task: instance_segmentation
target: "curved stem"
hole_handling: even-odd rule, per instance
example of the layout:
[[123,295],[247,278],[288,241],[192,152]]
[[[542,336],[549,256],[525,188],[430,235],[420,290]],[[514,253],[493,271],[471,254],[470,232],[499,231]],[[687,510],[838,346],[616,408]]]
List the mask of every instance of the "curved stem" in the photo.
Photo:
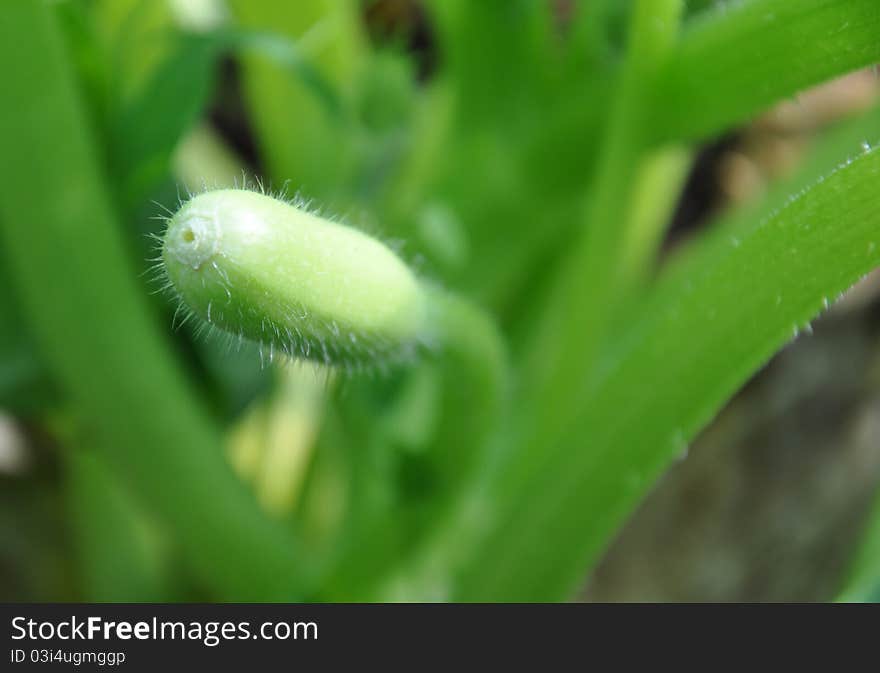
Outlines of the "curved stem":
[[449,539],[443,533],[460,528],[461,508],[472,502],[494,468],[498,456],[492,453],[493,441],[506,402],[510,379],[505,344],[494,323],[482,310],[455,294],[433,287],[426,287],[431,314],[429,331],[442,359],[442,394],[436,432],[426,450],[433,476],[432,491],[435,495],[427,505],[415,511],[399,512],[393,517],[379,517],[346,543],[346,550],[337,566],[328,573],[325,598],[359,597],[368,599],[395,598],[411,599],[431,595],[436,572],[448,578],[454,555],[448,547],[432,554],[431,577],[426,577],[421,560],[429,546],[432,551]]
[[435,312],[436,335],[443,355],[449,363],[444,369],[445,380],[443,406],[438,435],[433,444],[444,448],[444,455],[452,482],[459,482],[465,474],[472,471],[480,461],[479,451],[497,427],[498,418],[503,408],[510,377],[505,344],[494,323],[480,308],[452,293],[432,288],[429,293]]

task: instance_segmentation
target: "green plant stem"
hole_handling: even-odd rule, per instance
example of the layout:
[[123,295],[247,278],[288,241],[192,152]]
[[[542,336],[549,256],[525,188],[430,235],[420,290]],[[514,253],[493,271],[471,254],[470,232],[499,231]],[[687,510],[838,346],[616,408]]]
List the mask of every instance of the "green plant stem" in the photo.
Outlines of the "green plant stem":
[[192,568],[216,597],[237,600],[294,599],[303,582],[303,560],[288,530],[267,520],[224,460],[220,435],[181,376],[149,312],[143,289],[135,280],[101,176],[92,139],[75,86],[62,41],[48,5],[42,2],[15,2],[4,7],[0,31],[0,55],[17,64],[4,78],[5,93],[17,104],[0,110],[0,142],[4,149],[0,165],[5,186],[0,195],[0,232],[10,260],[10,274],[27,320],[47,362],[70,397],[109,464],[128,479],[142,499],[173,531]]
[[444,373],[444,392],[438,437],[433,442],[442,449],[451,483],[461,482],[462,475],[472,472],[474,464],[480,463],[479,450],[497,428],[498,419],[505,402],[510,380],[509,369],[504,341],[492,319],[478,307],[455,294],[432,287],[429,292],[432,307],[436,314],[434,337],[438,342],[442,355],[452,364]]
[[[434,484],[435,497],[427,508],[414,513],[398,512],[375,521],[346,543],[347,552],[325,582],[327,593],[323,598],[340,599],[383,599],[381,583],[393,577],[459,514],[457,507],[473,496],[473,491],[482,487],[488,472],[494,469],[497,456],[490,453],[491,437],[497,432],[509,389],[510,375],[504,343],[494,323],[482,310],[452,293],[428,286],[432,326],[431,335],[442,360],[442,391],[437,431],[427,450],[438,482]],[[426,587],[413,585],[411,597],[426,597]]]
[[476,306],[448,292],[434,290],[434,305],[437,309],[438,341],[442,344],[444,389],[437,435],[432,442],[434,454],[443,460],[443,498],[434,514],[422,531],[423,538],[383,579],[374,598],[380,600],[433,601],[453,599],[455,574],[487,530],[487,514],[491,508],[489,486],[503,463],[509,445],[501,422],[509,408],[510,371],[504,342],[493,321]]

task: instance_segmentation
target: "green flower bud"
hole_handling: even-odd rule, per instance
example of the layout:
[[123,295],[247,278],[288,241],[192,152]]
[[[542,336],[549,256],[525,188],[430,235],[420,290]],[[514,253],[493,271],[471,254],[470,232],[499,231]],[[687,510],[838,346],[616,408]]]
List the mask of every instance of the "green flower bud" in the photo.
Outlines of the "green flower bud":
[[185,307],[208,324],[267,346],[271,354],[275,350],[329,364],[353,367],[367,366],[411,353],[423,335],[426,316],[425,292],[414,274],[387,246],[358,230],[313,214],[294,204],[267,195],[240,189],[223,189],[196,195],[171,216],[163,241],[162,260],[168,279]]

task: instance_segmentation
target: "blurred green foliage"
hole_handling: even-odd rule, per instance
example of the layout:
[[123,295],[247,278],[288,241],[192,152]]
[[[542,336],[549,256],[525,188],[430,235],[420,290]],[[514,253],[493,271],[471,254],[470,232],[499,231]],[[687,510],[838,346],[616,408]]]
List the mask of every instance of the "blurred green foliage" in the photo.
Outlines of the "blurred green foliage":
[[[659,250],[698,145],[810,86],[880,60],[880,9],[875,0],[748,0],[743,2],[486,0],[228,0],[12,0],[0,7],[0,51],[5,61],[0,126],[0,407],[41,429],[59,456],[58,500],[77,560],[70,595],[94,600],[363,600],[368,599],[562,600],[570,597],[621,523],[667,466],[737,389],[803,326],[879,262],[880,113],[873,111],[828,133],[798,174],[758,203],[717,223],[669,259]],[[247,176],[304,196],[398,247],[422,276],[474,302],[444,305],[443,347],[408,366],[352,379],[294,364],[264,364],[252,345],[231,352],[190,325],[173,329],[175,305],[148,285],[149,234],[161,233],[163,209],[176,209],[180,193]],[[880,550],[869,539],[846,598],[869,599],[880,585]],[[30,508],[24,496],[3,509]]]

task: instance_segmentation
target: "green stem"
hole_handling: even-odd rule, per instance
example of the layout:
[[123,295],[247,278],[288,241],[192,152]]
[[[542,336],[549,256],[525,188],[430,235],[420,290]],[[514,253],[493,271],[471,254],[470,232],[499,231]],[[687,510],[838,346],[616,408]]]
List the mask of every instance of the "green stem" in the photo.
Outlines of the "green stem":
[[461,483],[463,476],[472,472],[475,465],[480,463],[479,451],[497,428],[497,421],[504,405],[510,378],[505,345],[496,325],[480,308],[452,293],[433,288],[429,291],[432,306],[437,314],[435,337],[448,364],[444,369],[444,396],[438,434],[433,443],[442,449],[450,485]]
[[449,293],[435,291],[435,304],[439,309],[444,356],[444,395],[438,433],[433,442],[434,452],[446,465],[441,490],[443,497],[429,526],[424,527],[425,537],[385,579],[378,595],[379,600],[450,600],[454,597],[456,575],[486,534],[492,493],[489,488],[505,457],[505,432],[500,423],[507,408],[509,388],[511,381],[504,342],[493,322],[475,306]]
[[[492,320],[480,309],[456,295],[433,287],[427,287],[431,310],[432,337],[442,358],[442,396],[436,434],[427,450],[435,479],[431,490],[435,494],[428,506],[417,512],[394,512],[395,516],[377,519],[346,544],[347,552],[325,582],[328,592],[323,598],[387,599],[388,583],[410,575],[409,565],[422,557],[426,546],[442,535],[441,531],[454,528],[463,503],[470,502],[495,466],[496,458],[490,451],[506,401],[510,378],[504,342]],[[425,598],[432,590],[419,582],[424,579],[417,573],[412,586],[407,586],[407,598]],[[431,568],[448,576],[451,559],[442,559]]]

